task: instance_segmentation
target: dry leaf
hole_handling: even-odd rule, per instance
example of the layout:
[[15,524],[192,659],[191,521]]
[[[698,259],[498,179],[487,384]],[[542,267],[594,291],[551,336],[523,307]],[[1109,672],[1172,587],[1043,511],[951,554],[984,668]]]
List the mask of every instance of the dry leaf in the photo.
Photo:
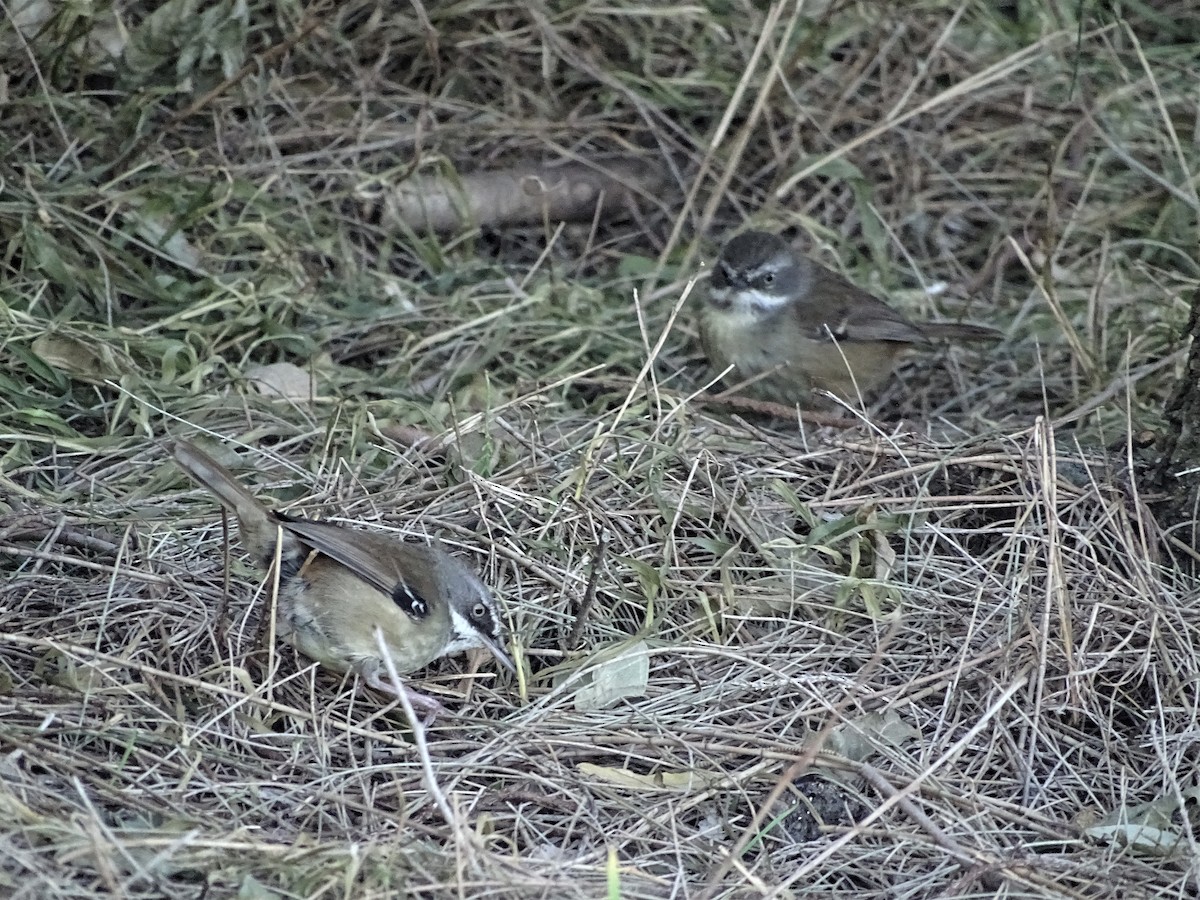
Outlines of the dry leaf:
[[127,360],[121,360],[111,346],[100,341],[90,341],[63,333],[41,335],[32,342],[31,348],[35,354],[50,366],[80,380],[102,384],[110,380],[117,380],[135,367]]
[[898,745],[909,739],[920,736],[920,731],[906,722],[893,710],[869,713],[847,721],[833,729],[824,742],[823,749],[853,761],[862,762],[877,752],[880,744]]
[[623,767],[602,766],[589,763],[580,763],[577,767],[579,773],[616,786],[636,790],[664,790],[689,792],[695,788],[707,788],[719,785],[729,780],[720,773],[696,771],[672,771],[649,774],[640,774]]
[[[1164,856],[1175,852],[1180,844],[1186,840],[1184,818],[1189,800],[1193,808],[1200,799],[1200,787],[1192,787],[1182,792],[1182,799],[1172,795],[1164,795],[1153,801],[1133,806],[1122,806],[1095,825],[1086,829],[1084,833],[1095,840],[1106,842],[1114,842],[1137,852],[1158,856]],[[1183,812],[1183,816],[1176,818],[1176,812]]]
[[579,711],[593,711],[611,707],[624,698],[645,696],[649,673],[649,651],[645,641],[636,641],[618,655],[595,666],[590,672],[591,680],[575,692],[575,708]]
[[246,379],[263,395],[287,400],[308,401],[316,397],[316,386],[313,378],[309,372],[291,363],[282,362],[252,367],[245,372]]

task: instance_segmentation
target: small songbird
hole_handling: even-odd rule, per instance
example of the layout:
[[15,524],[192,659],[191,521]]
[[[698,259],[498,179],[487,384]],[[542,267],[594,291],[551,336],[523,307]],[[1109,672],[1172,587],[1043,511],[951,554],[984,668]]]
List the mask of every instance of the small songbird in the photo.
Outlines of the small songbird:
[[[395,694],[376,636],[378,629],[398,674],[415,671],[443,656],[475,648],[487,648],[506,671],[515,672],[514,662],[502,645],[502,627],[496,602],[487,587],[465,564],[436,545],[403,541],[334,524],[304,520],[268,510],[220,464],[191,443],[180,440],[174,445],[173,458],[188,475],[211,492],[237,517],[242,545],[265,570],[273,565],[280,544],[279,634],[306,655],[333,670],[358,674],[371,687]],[[435,714],[443,709],[436,700],[403,687],[411,703]]]
[[746,231],[730,239],[720,252],[699,320],[701,344],[711,364],[720,372],[733,365],[728,381],[756,380],[747,389],[762,398],[789,405],[809,399],[813,390],[825,390],[849,402],[879,386],[889,377],[899,357],[907,350],[928,346],[931,339],[981,340],[1001,337],[995,330],[977,325],[950,323],[911,323],[879,299],[792,248],[780,236],[758,231]]

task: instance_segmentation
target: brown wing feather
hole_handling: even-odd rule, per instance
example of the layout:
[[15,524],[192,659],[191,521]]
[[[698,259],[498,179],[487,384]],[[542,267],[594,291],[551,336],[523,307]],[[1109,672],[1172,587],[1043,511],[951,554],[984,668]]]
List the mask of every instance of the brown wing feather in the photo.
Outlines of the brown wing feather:
[[414,582],[414,575],[420,571],[420,548],[396,539],[329,523],[287,518],[283,520],[284,527],[314,549],[338,562],[373,587],[390,597],[394,597],[398,588],[414,593],[427,604],[434,598],[421,596]]
[[859,288],[833,271],[813,263],[814,280],[809,295],[797,308],[797,316],[810,328],[817,327],[821,338],[828,339],[825,328],[839,341],[858,342],[894,342],[921,345],[929,343],[930,339],[979,340],[995,340],[1002,337],[1001,333],[989,327],[962,323],[912,323],[900,313],[873,295]]
[[828,340],[830,333],[837,341],[856,342],[894,342],[914,344],[925,344],[927,340],[923,331],[881,300],[856,286],[831,270],[813,263],[813,279],[808,296],[795,307],[797,317],[816,340]]

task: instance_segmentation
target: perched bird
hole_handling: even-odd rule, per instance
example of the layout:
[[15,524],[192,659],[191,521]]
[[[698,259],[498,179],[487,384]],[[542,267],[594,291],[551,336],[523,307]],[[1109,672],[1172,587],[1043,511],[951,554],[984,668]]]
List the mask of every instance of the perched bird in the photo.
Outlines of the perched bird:
[[912,323],[879,299],[802,254],[775,234],[748,230],[730,239],[720,252],[699,320],[701,343],[710,363],[720,372],[733,365],[729,380],[757,379],[748,389],[762,398],[790,405],[808,399],[813,390],[824,390],[849,401],[878,387],[889,377],[898,358],[909,349],[928,346],[932,338],[967,340],[996,339],[1000,334],[983,326],[949,323]]
[[[515,673],[515,665],[502,644],[502,627],[494,597],[474,572],[439,546],[397,540],[386,536],[332,524],[299,519],[268,510],[221,465],[196,446],[181,440],[174,445],[173,456],[179,466],[237,517],[242,545],[265,570],[272,566],[280,546],[279,634],[304,654],[335,671],[356,673],[371,687],[395,694],[376,636],[378,629],[398,674],[410,673],[445,655],[476,648],[488,648],[503,668]],[[434,714],[443,709],[436,700],[402,687],[412,703]]]

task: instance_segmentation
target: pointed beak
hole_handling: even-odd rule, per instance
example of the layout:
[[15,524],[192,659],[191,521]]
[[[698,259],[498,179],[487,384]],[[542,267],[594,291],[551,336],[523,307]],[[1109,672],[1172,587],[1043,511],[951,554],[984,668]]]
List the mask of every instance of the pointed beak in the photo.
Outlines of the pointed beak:
[[480,636],[487,650],[491,652],[500,666],[506,670],[511,674],[516,675],[517,671],[516,664],[510,655],[500,642],[490,636],[481,634]]

